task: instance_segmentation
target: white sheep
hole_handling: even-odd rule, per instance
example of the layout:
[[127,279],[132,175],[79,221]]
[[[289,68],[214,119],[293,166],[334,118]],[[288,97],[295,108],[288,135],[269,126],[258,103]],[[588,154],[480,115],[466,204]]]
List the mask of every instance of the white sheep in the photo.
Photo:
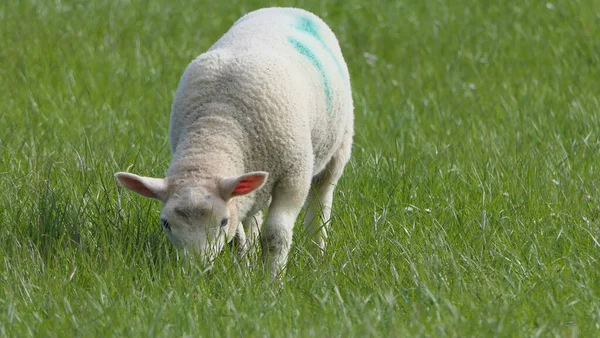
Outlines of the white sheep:
[[242,17],[212,47],[189,64],[182,77],[173,102],[169,132],[172,160],[165,179],[145,177],[120,172],[115,175],[121,185],[144,196],[160,200],[163,204],[161,219],[165,233],[173,244],[195,254],[205,263],[210,262],[223,248],[224,244],[236,238],[243,252],[258,237],[263,208],[268,207],[268,216],[263,224],[260,237],[264,261],[273,278],[285,268],[292,239],[293,226],[304,205],[307,209],[305,224],[307,232],[314,235],[316,247],[324,250],[330,218],[334,189],[351,154],[353,134],[353,105],[348,71],[335,35],[321,19],[307,11],[294,8],[267,8],[252,12]]

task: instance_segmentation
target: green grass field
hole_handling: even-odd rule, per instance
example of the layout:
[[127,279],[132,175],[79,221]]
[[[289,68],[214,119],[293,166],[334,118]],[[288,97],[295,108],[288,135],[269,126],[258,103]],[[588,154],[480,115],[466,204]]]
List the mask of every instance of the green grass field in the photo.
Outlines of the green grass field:
[[255,261],[249,269],[236,265],[230,250],[218,259],[210,276],[197,267],[183,270],[159,225],[160,204],[119,189],[112,174],[123,169],[154,176],[164,175],[170,160],[167,137],[170,105],[185,65],[219,38],[240,15],[271,3],[252,0],[218,2],[198,1],[134,0],[60,1],[0,1],[0,337],[137,336],[141,337],[214,336],[417,337],[520,336],[592,337],[600,335],[600,2],[583,0],[517,1],[438,0],[416,1],[285,1],[279,4],[306,8],[323,17],[337,34],[350,69],[354,89],[356,129],[353,157],[336,192],[333,230],[324,259],[311,258],[299,223],[283,287],[268,284]]

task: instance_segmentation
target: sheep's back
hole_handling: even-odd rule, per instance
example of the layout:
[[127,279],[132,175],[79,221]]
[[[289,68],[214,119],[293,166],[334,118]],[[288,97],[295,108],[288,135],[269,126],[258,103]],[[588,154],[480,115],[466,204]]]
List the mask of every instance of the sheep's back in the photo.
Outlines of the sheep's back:
[[[239,19],[228,32],[205,53],[192,62],[184,74],[175,100],[171,125],[199,117],[185,114],[202,114],[202,110],[194,108],[210,102],[225,102],[235,107],[230,113],[248,132],[248,139],[243,142],[249,147],[246,155],[252,170],[278,171],[273,166],[282,166],[290,162],[297,163],[299,154],[308,146],[313,153],[314,164],[321,169],[339,143],[347,125],[352,118],[352,104],[348,72],[336,39],[330,29],[317,17],[303,10],[284,8],[271,8],[253,12]],[[171,140],[177,143],[176,134]],[[175,129],[173,134],[180,133]]]

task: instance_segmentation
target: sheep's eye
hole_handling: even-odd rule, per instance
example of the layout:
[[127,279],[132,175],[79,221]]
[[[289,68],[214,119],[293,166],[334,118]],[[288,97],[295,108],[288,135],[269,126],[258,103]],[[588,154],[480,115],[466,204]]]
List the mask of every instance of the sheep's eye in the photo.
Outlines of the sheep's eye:
[[171,229],[171,227],[168,221],[163,219],[161,219],[162,226],[166,229],[170,231]]
[[224,218],[221,222],[221,227],[223,227],[227,226],[228,222],[229,222],[228,218]]
[[[174,210],[177,215],[182,218],[186,218],[188,216],[189,212],[185,209],[179,208],[175,208],[175,210]],[[164,222],[166,222],[165,220]]]

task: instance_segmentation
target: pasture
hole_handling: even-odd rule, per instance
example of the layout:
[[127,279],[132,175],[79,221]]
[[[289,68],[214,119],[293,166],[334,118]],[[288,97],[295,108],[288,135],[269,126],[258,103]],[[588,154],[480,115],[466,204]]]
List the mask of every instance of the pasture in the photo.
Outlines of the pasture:
[[296,336],[337,337],[598,336],[600,325],[600,2],[583,0],[517,1],[440,0],[360,1],[284,1],[278,5],[303,7],[322,17],[336,33],[349,66],[354,93],[356,130],[353,157],[335,193],[332,231],[324,258],[309,255],[300,220],[297,224],[288,269],[281,286],[267,283],[254,260],[248,269],[236,264],[232,250],[219,257],[211,274],[193,265],[185,270],[159,226],[160,204],[118,188],[112,173],[128,169],[149,176],[163,176],[171,159],[167,141],[170,106],[180,77],[187,64],[217,40],[242,13],[273,4],[256,0],[202,1],[130,0],[62,1],[0,1],[0,335],[58,337]]

